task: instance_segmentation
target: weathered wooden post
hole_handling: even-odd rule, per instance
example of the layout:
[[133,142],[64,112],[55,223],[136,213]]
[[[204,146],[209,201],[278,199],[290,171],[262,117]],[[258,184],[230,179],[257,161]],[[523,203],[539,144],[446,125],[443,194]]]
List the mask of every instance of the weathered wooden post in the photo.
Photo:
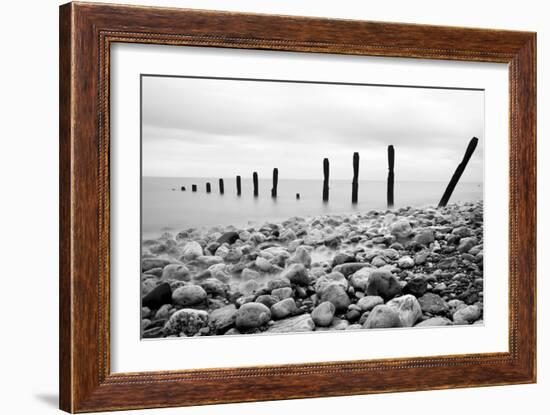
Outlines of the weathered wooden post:
[[358,197],[358,186],[359,164],[359,154],[358,152],[354,152],[353,157],[353,171],[352,192],[352,203],[357,203]]
[[388,145],[388,167],[387,190],[387,204],[388,208],[392,208],[394,205],[394,160],[395,154],[393,145]]
[[211,193],[211,184],[212,183],[208,182],[206,184],[206,191],[207,193]]
[[438,207],[445,207],[447,204],[453,192],[455,187],[464,171],[476,147],[478,142],[478,138],[473,137],[469,143],[462,161],[457,167],[439,203]]
[[236,181],[237,195],[240,196],[241,194],[241,176],[239,175],[236,176]]
[[219,181],[219,188],[220,194],[224,194],[224,182],[222,178],[220,178]]
[[181,186],[180,190],[182,191],[186,191],[186,187],[185,186]]
[[196,184],[192,184],[192,192],[196,192],[197,190],[197,186]]
[[323,163],[323,172],[324,176],[323,187],[323,201],[325,202],[329,200],[329,160],[328,158],[324,158]]
[[254,197],[257,197],[258,195],[258,176],[257,172],[253,172],[253,187]]
[[277,196],[278,178],[278,168],[274,168],[273,171],[273,185],[271,191],[271,196],[274,198],[278,197]]

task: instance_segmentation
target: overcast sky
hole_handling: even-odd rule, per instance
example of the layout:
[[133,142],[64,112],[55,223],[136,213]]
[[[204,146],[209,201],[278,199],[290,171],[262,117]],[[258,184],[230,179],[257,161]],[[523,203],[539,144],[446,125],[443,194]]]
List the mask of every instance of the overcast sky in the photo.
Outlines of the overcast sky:
[[463,176],[463,181],[480,182],[483,176],[484,94],[480,91],[374,86],[359,86],[206,79],[168,78],[144,76],[142,80],[143,176],[190,177],[233,177],[239,173],[244,178],[257,171],[262,179],[270,177],[273,167],[279,167],[279,177],[286,179],[322,179],[322,162],[324,157],[329,157],[331,179],[352,180],[352,152],[360,152],[360,180],[385,180],[387,175],[387,146],[391,144],[396,148],[395,175],[397,181],[448,181],[462,157],[471,137],[477,136],[480,142]]

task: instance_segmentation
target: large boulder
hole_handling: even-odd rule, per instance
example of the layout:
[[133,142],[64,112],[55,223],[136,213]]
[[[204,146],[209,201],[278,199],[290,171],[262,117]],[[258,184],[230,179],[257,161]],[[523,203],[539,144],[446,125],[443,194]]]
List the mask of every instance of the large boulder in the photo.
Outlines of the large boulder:
[[296,285],[300,285],[305,286],[309,284],[310,280],[308,272],[304,265],[301,263],[292,264],[283,271],[280,276],[281,278],[285,278]]
[[172,302],[179,305],[184,306],[190,306],[199,304],[205,301],[207,297],[206,291],[201,287],[197,285],[188,285],[181,287],[177,288],[172,294]]
[[392,308],[385,305],[378,305],[372,310],[363,324],[363,328],[367,329],[386,328],[391,328],[402,327],[402,323],[400,319],[397,311]]
[[276,297],[280,300],[281,300],[292,297],[293,295],[293,291],[291,287],[280,287],[282,288],[278,288],[271,291],[271,295]]
[[281,320],[276,321],[272,326],[270,326],[267,332],[272,333],[279,333],[302,332],[313,331],[315,327],[315,324],[311,318],[310,314],[303,314],[298,316],[288,318]]
[[236,325],[238,329],[251,329],[258,328],[264,325],[271,320],[271,314],[270,309],[263,304],[254,302],[250,302],[242,305],[237,311],[236,320]]
[[232,326],[233,326],[236,320],[237,309],[236,309],[235,305],[232,304],[219,308],[211,312],[209,316],[210,325],[215,332],[219,333],[224,332]]
[[417,299],[421,307],[422,312],[433,314],[431,315],[446,314],[449,310],[449,306],[439,295],[431,293],[427,293]]
[[277,320],[285,318],[296,313],[297,307],[294,298],[286,298],[272,305],[270,310],[272,318]]
[[224,296],[229,288],[228,285],[215,278],[208,278],[198,283],[198,285],[202,287],[207,293],[216,296]]
[[141,284],[141,293],[142,297],[146,295],[152,291],[159,283],[160,280],[152,275],[148,276],[148,274],[143,274]]
[[476,305],[471,305],[460,309],[453,314],[453,320],[455,324],[462,325],[470,324],[478,320],[481,316],[481,312],[480,308]]
[[349,281],[352,286],[357,290],[362,291],[366,291],[371,275],[376,268],[365,267],[360,269],[350,276]]
[[453,325],[453,323],[448,319],[444,317],[439,316],[435,316],[437,317],[430,318],[419,323],[414,326],[417,327],[433,327],[446,326]]
[[159,308],[165,304],[170,304],[172,301],[172,290],[169,283],[163,283],[158,285],[154,288],[146,295],[142,299],[142,306],[150,309],[155,310]]
[[355,261],[355,256],[347,253],[337,253],[333,258],[332,263],[333,267],[339,265],[347,263],[350,263]]
[[395,236],[396,238],[401,239],[406,238],[410,236],[412,232],[412,229],[410,224],[408,220],[404,219],[400,219],[392,224],[390,228],[390,230],[391,234]]
[[372,271],[365,288],[366,295],[376,295],[388,300],[400,294],[402,289],[400,283],[392,273],[386,270],[381,269]]
[[195,259],[203,255],[203,250],[201,246],[198,242],[194,241],[191,241],[186,244],[183,249],[182,254],[182,258],[187,261]]
[[412,327],[422,316],[422,311],[419,303],[417,299],[412,295],[408,294],[403,296],[395,298],[387,303],[386,306],[396,311],[401,321],[402,327]]
[[411,294],[417,297],[421,296],[427,291],[427,287],[428,283],[425,277],[421,275],[416,275],[408,281],[404,288],[403,287],[403,292],[407,294]]
[[321,327],[325,327],[330,326],[333,320],[336,309],[333,303],[327,301],[320,304],[312,311],[311,316],[312,320],[314,321],[315,325]]
[[346,310],[350,303],[349,297],[345,289],[340,284],[336,283],[331,283],[324,288],[320,293],[319,297],[321,302],[327,301],[331,302],[335,306],[336,310]]
[[408,269],[414,267],[415,263],[413,259],[409,256],[404,256],[400,258],[399,258],[397,262],[397,266],[402,269]]
[[328,285],[333,284],[337,284],[342,286],[344,290],[348,290],[348,282],[344,275],[339,272],[331,272],[333,273],[323,275],[318,278],[315,284],[315,290],[319,295]]
[[189,281],[191,278],[189,270],[185,265],[181,264],[170,264],[165,266],[162,272],[162,280],[172,280]]
[[474,237],[467,237],[461,239],[457,248],[458,252],[465,253],[469,251],[477,244],[477,239]]
[[230,231],[223,234],[223,235],[218,238],[216,242],[221,245],[225,243],[230,244],[230,245],[235,243],[239,238],[239,234],[238,233],[233,231]]
[[376,306],[384,304],[384,301],[382,297],[378,296],[370,296],[370,295],[359,299],[357,303],[357,305],[363,312],[367,311],[371,311]]
[[420,231],[415,235],[414,240],[417,244],[422,245],[426,245],[426,246],[433,242],[434,242],[435,238],[433,230],[429,229],[425,229]]
[[183,309],[174,313],[165,324],[164,329],[164,333],[167,335],[178,335],[182,333],[187,336],[194,336],[202,329],[208,327],[209,316],[206,311],[191,309]]

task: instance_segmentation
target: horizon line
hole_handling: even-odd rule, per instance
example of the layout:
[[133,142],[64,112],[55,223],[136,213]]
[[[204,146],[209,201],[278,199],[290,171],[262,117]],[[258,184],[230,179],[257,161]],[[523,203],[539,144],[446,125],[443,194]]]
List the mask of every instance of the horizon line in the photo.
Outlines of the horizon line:
[[[141,178],[176,179],[209,179],[213,180],[224,179],[232,180],[236,178],[237,175],[233,176],[222,176],[224,177],[216,176],[163,176],[141,175]],[[397,180],[396,177],[395,182],[407,183],[408,182],[444,183],[448,182],[450,180]],[[299,181],[303,180],[308,181],[323,181],[323,178],[285,178],[279,176],[279,180],[294,180]],[[358,179],[361,181],[385,182],[387,179]],[[348,178],[342,179],[329,179],[329,181],[351,181],[352,177]],[[462,183],[484,183],[484,181],[473,181],[461,180]],[[259,180],[266,180],[271,181],[273,177],[269,176],[259,177]],[[242,180],[252,180],[252,176],[246,176],[240,175]]]

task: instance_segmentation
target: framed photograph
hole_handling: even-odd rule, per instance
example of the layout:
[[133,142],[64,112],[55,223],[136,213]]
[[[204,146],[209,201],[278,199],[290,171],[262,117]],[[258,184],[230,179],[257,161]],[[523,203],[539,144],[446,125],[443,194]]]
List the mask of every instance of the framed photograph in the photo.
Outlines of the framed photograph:
[[70,3],[60,7],[60,407],[69,413],[526,383],[536,382],[536,34],[525,32],[82,3]]

